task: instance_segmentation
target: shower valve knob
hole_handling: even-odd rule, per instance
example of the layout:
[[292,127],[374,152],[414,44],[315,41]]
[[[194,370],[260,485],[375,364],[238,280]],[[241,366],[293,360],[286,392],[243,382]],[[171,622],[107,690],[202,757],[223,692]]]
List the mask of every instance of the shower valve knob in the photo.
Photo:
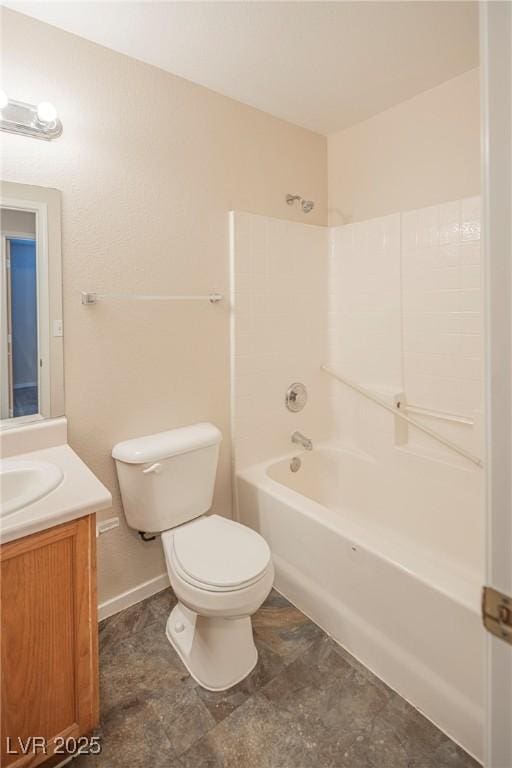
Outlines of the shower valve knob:
[[304,408],[307,402],[308,395],[305,385],[299,382],[294,382],[287,390],[285,398],[285,406],[292,412],[299,412]]

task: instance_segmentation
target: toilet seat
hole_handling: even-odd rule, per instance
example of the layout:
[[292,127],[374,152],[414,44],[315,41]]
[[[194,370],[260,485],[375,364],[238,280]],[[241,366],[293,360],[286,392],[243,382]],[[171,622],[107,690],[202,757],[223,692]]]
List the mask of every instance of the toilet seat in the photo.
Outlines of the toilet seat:
[[202,517],[180,527],[162,533],[162,542],[166,556],[176,575],[188,584],[198,589],[213,592],[231,592],[244,589],[260,581],[266,574],[272,561],[269,547],[261,535],[251,529],[236,522],[216,515]]

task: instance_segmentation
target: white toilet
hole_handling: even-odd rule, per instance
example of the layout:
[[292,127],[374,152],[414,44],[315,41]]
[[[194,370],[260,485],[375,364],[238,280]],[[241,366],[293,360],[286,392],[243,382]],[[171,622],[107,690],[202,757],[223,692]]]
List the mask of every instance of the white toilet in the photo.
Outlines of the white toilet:
[[212,503],[221,433],[213,424],[201,423],[195,425],[118,443],[113,449],[126,519],[130,527],[149,534],[162,532],[162,542],[170,581],[179,602],[168,617],[166,634],[192,676],[202,686],[210,690],[226,690],[250,674],[257,661],[250,616],[262,605],[273,584],[274,570],[269,547],[258,533],[238,523],[216,515],[205,516]]

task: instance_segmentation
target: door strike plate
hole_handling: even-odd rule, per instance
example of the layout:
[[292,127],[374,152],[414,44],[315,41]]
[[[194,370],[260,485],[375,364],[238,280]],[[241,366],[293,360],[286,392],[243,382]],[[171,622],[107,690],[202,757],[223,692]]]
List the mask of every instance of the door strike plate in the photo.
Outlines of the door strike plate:
[[483,622],[488,631],[508,643],[512,645],[512,597],[496,590],[490,587],[484,587],[482,594],[482,612]]

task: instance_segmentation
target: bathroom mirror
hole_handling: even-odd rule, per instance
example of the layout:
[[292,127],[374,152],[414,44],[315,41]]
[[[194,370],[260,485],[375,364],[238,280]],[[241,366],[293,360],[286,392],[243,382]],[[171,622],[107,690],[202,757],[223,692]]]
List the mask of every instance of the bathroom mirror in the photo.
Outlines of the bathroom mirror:
[[1,273],[0,296],[0,424],[2,429],[20,425],[24,422],[63,415],[64,409],[62,299],[61,232],[60,194],[59,190],[1,181],[0,197]]

